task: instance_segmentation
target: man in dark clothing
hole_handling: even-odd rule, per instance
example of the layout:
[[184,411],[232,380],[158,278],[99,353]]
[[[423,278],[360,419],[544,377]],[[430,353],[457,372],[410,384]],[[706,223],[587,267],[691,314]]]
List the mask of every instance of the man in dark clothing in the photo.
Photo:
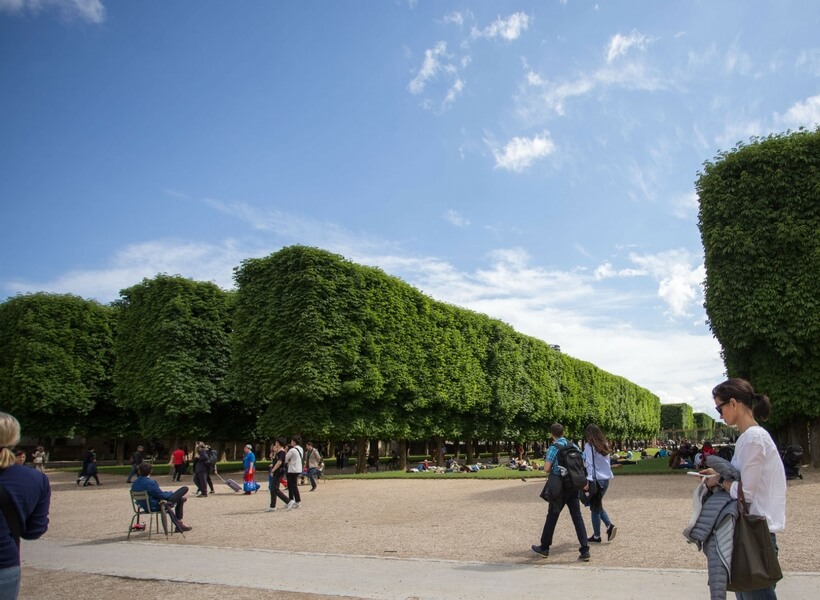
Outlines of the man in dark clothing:
[[[132,484],[131,491],[147,491],[152,512],[159,510],[159,501],[165,501],[168,507],[174,507],[174,513],[171,519],[176,527],[177,531],[188,531],[192,528],[184,524],[183,519],[183,507],[186,500],[186,495],[189,489],[187,486],[183,486],[173,492],[162,491],[156,481],[150,478],[153,466],[149,463],[142,463],[138,468],[138,479]],[[145,510],[149,507],[142,506]]]
[[83,479],[87,479],[88,474],[89,466],[95,459],[96,455],[94,447],[89,447],[83,456],[83,460],[81,470],[77,477],[76,483],[79,487]]
[[209,477],[210,469],[210,462],[205,443],[200,442],[196,448],[194,458],[194,481],[198,489],[196,496],[204,498],[208,496],[208,486],[207,481]]
[[[532,545],[532,550],[543,557],[549,557],[549,549],[552,543],[554,531],[559,517],[565,505],[569,508],[580,546],[578,560],[586,562],[590,561],[590,556],[587,533],[580,507],[580,503],[577,491],[564,491],[563,496],[554,502],[550,502],[545,524],[542,532],[540,545]],[[563,435],[564,429],[560,423],[554,423],[551,427],[551,432],[553,443],[548,449],[546,454],[544,470],[548,478],[555,468],[558,477],[558,450],[570,444]]]
[[133,476],[138,473],[137,472],[139,466],[143,461],[143,451],[144,449],[142,445],[138,445],[137,450],[133,453],[132,458],[132,469],[127,479],[127,483],[131,484]]

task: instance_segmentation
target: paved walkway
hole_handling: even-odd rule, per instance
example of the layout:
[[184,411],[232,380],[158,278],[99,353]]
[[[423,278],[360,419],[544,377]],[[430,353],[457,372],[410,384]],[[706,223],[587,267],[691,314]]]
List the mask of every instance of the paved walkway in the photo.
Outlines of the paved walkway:
[[[545,597],[580,598],[587,600],[619,600],[655,598],[689,600],[709,597],[705,571],[597,567],[592,563],[569,566],[549,565],[547,561],[533,565],[373,557],[193,546],[141,541],[121,542],[47,539],[23,543],[23,566],[48,570],[60,570],[144,579],[239,586],[244,588],[288,591],[383,600],[488,600],[493,599],[540,600]],[[778,587],[778,596],[785,600],[808,600],[817,598],[820,587],[820,573],[788,573]],[[307,562],[313,565],[311,578],[304,578]],[[184,550],[184,560],[180,560],[180,550]]]

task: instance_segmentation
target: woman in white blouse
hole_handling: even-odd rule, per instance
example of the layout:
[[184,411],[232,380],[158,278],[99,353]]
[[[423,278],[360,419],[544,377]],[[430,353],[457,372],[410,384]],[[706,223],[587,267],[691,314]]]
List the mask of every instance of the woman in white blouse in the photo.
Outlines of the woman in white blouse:
[[588,486],[584,489],[589,491],[589,486],[594,480],[597,484],[597,492],[589,495],[589,503],[593,528],[593,536],[587,539],[592,543],[601,543],[601,521],[607,527],[606,531],[608,542],[615,538],[617,529],[610,519],[603,507],[602,502],[610,481],[613,477],[609,459],[610,447],[608,441],[600,428],[592,423],[585,428],[585,434],[587,442],[584,449],[584,458],[587,474]]
[[[735,451],[731,463],[741,472],[741,482],[723,479],[711,468],[701,472],[712,476],[706,480],[707,487],[714,488],[719,485],[729,492],[732,498],[738,498],[738,488],[741,484],[744,498],[749,505],[749,513],[766,516],[773,543],[777,551],[776,534],[785,530],[786,480],[782,460],[769,433],[758,425],[758,421],[764,421],[768,418],[771,407],[770,400],[765,395],[757,394],[747,381],[735,378],[727,380],[714,388],[712,393],[716,409],[727,425],[736,426],[740,434],[736,442]],[[776,599],[774,587],[742,593],[737,592],[736,597],[743,600],[756,599]]]

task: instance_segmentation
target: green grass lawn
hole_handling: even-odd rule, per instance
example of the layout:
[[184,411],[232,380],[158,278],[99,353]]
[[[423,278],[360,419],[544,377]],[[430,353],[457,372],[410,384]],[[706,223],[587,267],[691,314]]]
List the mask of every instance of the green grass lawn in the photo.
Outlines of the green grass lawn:
[[[501,465],[473,473],[437,473],[427,472],[409,473],[399,470],[383,470],[361,474],[356,474],[353,467],[343,473],[330,466],[326,467],[324,477],[328,479],[497,479],[536,478],[544,476],[543,470],[523,471],[514,470]],[[615,476],[628,475],[667,474],[674,475],[685,473],[685,470],[670,471],[667,459],[646,459],[637,461],[636,465],[623,465],[612,468]],[[127,476],[131,470],[131,465],[122,465],[118,466],[100,466],[98,470],[100,474],[118,475]],[[241,461],[227,461],[216,465],[220,474],[243,472],[243,466]],[[257,479],[261,480],[267,477],[269,461],[258,461],[257,466]],[[174,469],[166,464],[155,464],[153,475],[167,475]],[[78,472],[78,467],[57,470],[68,472]],[[408,462],[413,466],[418,462]]]

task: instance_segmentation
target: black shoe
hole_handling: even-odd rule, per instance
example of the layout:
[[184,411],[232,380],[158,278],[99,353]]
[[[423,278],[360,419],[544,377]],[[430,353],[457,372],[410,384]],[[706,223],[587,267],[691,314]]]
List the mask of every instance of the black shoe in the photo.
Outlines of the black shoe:
[[593,543],[601,543],[603,538],[599,537],[592,536],[588,538],[588,542]]
[[544,548],[543,546],[539,545],[532,545],[531,547],[532,551],[546,558],[549,557],[549,548]]
[[615,537],[617,532],[617,527],[612,524],[607,528],[607,537],[608,541],[612,541]]
[[190,526],[186,526],[188,525],[181,524],[180,526],[175,529],[175,533],[189,531],[193,528]]
[[591,552],[587,551],[586,552],[582,552],[579,554],[578,561],[589,562],[590,560],[590,553]]

